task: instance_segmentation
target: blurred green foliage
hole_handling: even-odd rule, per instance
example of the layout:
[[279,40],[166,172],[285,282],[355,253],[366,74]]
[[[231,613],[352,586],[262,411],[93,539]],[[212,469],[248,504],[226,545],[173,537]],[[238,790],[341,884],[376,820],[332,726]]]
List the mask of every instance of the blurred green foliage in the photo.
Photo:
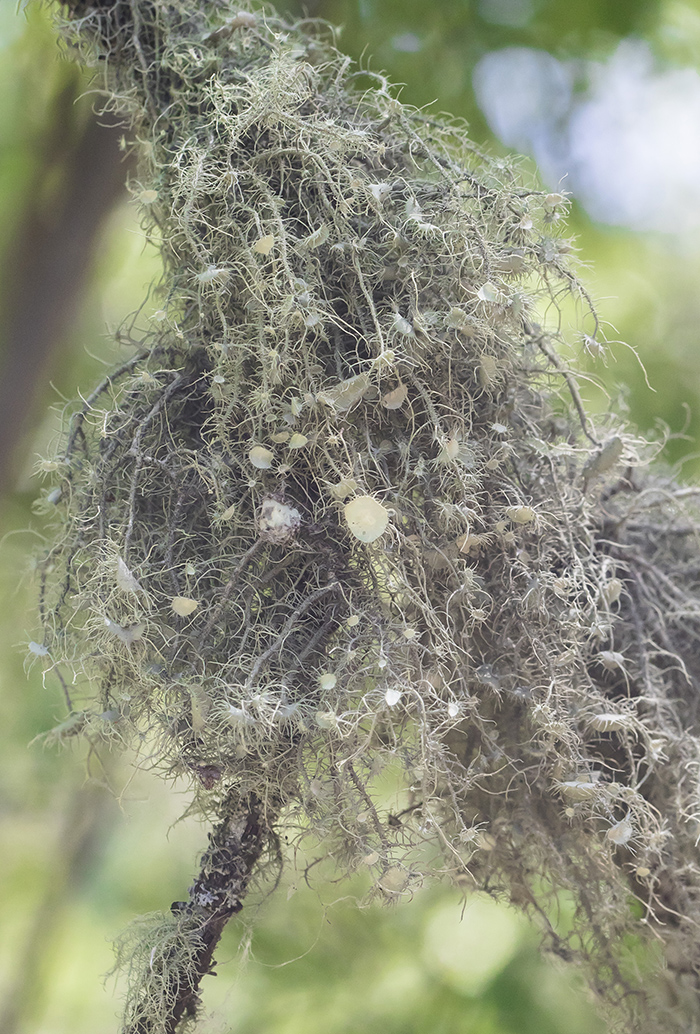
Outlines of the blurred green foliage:
[[[2,510],[0,584],[0,721],[5,734],[0,775],[1,881],[5,906],[0,924],[0,988],[4,988],[0,1034],[92,1034],[113,1029],[116,1004],[100,983],[112,960],[106,937],[117,934],[135,913],[166,907],[186,888],[204,835],[195,822],[175,823],[187,802],[143,771],[132,777],[121,760],[51,752],[27,744],[63,713],[60,690],[51,678],[43,687],[38,665],[26,675],[22,667],[35,623],[27,556],[41,544],[41,524],[30,512],[40,485],[28,475],[60,423],[54,410],[41,423],[24,457],[24,474]],[[412,1034],[591,1034],[600,1024],[573,990],[573,978],[536,956],[534,934],[512,915],[481,899],[463,904],[456,891],[440,886],[419,890],[397,908],[356,907],[363,886],[338,886],[315,875],[311,890],[300,875],[247,909],[253,926],[232,925],[219,952],[219,977],[204,988],[213,1016],[202,1029],[240,1034],[351,1034]],[[509,46],[544,48],[566,58],[601,58],[630,34],[647,38],[661,62],[700,65],[700,2],[681,0],[443,0],[431,6],[415,0],[306,0],[305,11],[343,25],[342,48],[405,85],[402,99],[468,118],[477,143],[499,149],[475,100],[471,73],[484,53]],[[609,396],[623,395],[633,421],[646,431],[659,419],[678,431],[690,413],[689,439],[670,442],[667,455],[675,461],[694,452],[700,424],[699,292],[700,250],[689,243],[595,225],[577,203],[571,216],[581,258],[592,267],[587,278],[613,340],[626,341],[638,352],[655,392],[650,391],[639,363],[628,347],[613,345],[606,365],[577,353],[604,380]],[[46,8],[18,11],[11,0],[0,0],[0,266],[25,210],[37,201],[28,195],[54,99],[77,74],[57,52]],[[132,210],[126,203],[109,226],[54,388],[44,385],[47,410],[92,384],[119,351],[106,333],[140,305],[157,271],[157,259],[142,243]],[[600,388],[585,388],[593,405],[604,409],[609,403]],[[698,460],[688,460],[684,470],[697,475]]]
[[420,0],[284,0],[277,7],[297,13],[304,11],[341,27],[340,48],[373,67],[386,69],[394,82],[405,84],[402,99],[419,106],[436,102],[437,108],[468,119],[477,140],[490,135],[475,98],[470,77],[477,62],[488,51],[514,46],[546,49],[561,57],[599,56],[612,50],[622,37],[655,32],[661,13],[660,0],[577,0],[576,4],[563,0],[442,0],[429,6]]

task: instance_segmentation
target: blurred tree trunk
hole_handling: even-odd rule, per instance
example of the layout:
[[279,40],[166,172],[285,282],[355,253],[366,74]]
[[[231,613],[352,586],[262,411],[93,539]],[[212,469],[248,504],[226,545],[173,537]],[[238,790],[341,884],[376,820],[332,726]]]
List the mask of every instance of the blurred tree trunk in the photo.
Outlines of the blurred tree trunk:
[[44,385],[60,364],[61,350],[85,289],[103,223],[124,193],[125,165],[118,151],[119,127],[103,117],[85,116],[84,106],[78,103],[85,86],[83,78],[74,74],[55,96],[46,118],[46,133],[36,144],[36,170],[25,191],[26,206],[7,251],[0,286],[0,494],[8,489],[21,461],[21,444],[36,421],[36,407]]

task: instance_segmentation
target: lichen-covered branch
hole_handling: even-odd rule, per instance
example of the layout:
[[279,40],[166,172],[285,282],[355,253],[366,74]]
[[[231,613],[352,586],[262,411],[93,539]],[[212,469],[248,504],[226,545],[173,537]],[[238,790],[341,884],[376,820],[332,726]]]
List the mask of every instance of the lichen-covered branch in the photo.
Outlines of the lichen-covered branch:
[[[426,837],[442,848],[441,873],[510,900],[540,923],[548,947],[584,967],[600,1000],[630,1031],[687,1030],[698,1015],[700,879],[696,845],[699,829],[700,527],[695,497],[648,463],[656,448],[638,440],[614,413],[588,417],[572,370],[559,357],[562,300],[576,304],[585,342],[599,331],[587,294],[568,265],[570,245],[562,233],[567,198],[527,188],[507,166],[481,155],[458,126],[400,105],[383,75],[356,71],[323,27],[284,24],[272,11],[215,0],[71,0],[64,35],[102,75],[101,98],[120,115],[140,168],[131,188],[149,236],[162,250],[164,273],[148,330],[125,329],[119,340],[137,351],[72,414],[45,507],[55,515],[55,541],[41,564],[43,635],[31,648],[70,688],[71,713],[54,735],[118,738],[142,750],[167,775],[190,777],[195,807],[220,830],[254,799],[274,802],[278,826],[322,839],[340,866],[369,868],[376,893],[391,898],[406,892]],[[203,926],[196,899],[149,930],[149,965],[132,968],[131,1003],[147,1000],[152,1030],[169,1030],[175,1001],[184,1018],[209,962],[223,914],[218,903]],[[674,993],[659,975],[640,974],[650,936],[663,943]],[[393,812],[375,791],[375,780],[389,769],[403,784]],[[573,929],[558,929],[555,904],[563,893],[576,903]],[[227,876],[213,901],[239,901],[235,876]],[[191,944],[188,976],[182,976],[182,938]],[[218,832],[211,851],[227,850]]]
[[251,794],[248,798],[222,803],[223,817],[209,837],[209,845],[202,859],[200,872],[190,889],[188,901],[173,903],[170,916],[156,917],[154,921],[139,924],[123,938],[119,950],[121,965],[129,967],[134,977],[127,1000],[124,1028],[125,1034],[173,1034],[183,1023],[196,1017],[200,1002],[199,991],[201,980],[212,971],[215,951],[223,930],[230,918],[240,911],[252,875],[268,842],[270,816],[256,797]]

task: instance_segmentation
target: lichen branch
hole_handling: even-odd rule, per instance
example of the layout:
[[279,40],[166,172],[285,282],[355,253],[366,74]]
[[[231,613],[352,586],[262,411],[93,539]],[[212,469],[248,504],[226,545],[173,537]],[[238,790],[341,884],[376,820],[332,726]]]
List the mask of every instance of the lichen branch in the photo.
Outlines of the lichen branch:
[[200,1003],[199,989],[202,979],[213,972],[215,952],[224,928],[230,919],[241,910],[251,880],[270,839],[270,814],[255,794],[241,800],[224,800],[221,811],[224,817],[209,836],[209,844],[202,858],[200,872],[192,885],[186,902],[175,902],[172,906],[171,936],[160,939],[168,945],[164,954],[155,943],[148,954],[146,969],[134,995],[127,999],[124,1034],[174,1034],[183,1023],[196,1017]]

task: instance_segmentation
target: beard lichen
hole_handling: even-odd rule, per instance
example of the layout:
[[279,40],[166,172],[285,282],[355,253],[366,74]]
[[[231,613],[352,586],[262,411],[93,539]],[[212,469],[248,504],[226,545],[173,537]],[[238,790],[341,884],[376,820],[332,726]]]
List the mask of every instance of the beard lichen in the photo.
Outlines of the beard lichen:
[[[577,308],[586,340],[597,341],[598,322],[585,290],[566,262],[570,244],[560,233],[566,198],[526,188],[506,163],[488,158],[469,142],[465,127],[400,104],[384,76],[357,69],[333,47],[329,30],[306,22],[289,26],[268,10],[192,0],[69,0],[63,35],[103,77],[103,105],[122,117],[140,164],[132,192],[164,262],[159,304],[149,332],[121,340],[133,353],[72,412],[48,500],[57,515],[54,543],[41,563],[43,636],[34,653],[64,683],[71,713],[57,739],[78,733],[131,743],[166,775],[190,778],[194,807],[215,824],[201,874],[187,901],[130,935],[121,947],[132,976],[124,1027],[130,1032],[169,1031],[196,1013],[197,993],[225,920],[238,910],[250,876],[283,827],[317,835],[341,866],[370,868],[378,894],[395,899],[421,869],[421,844],[437,843],[443,860],[431,870],[509,901],[539,922],[547,948],[585,966],[592,987],[625,1029],[685,1029],[697,1010],[698,936],[698,523],[691,492],[646,469],[638,443],[614,415],[588,420],[572,373],[557,354],[561,305]],[[667,974],[640,987],[629,935],[664,944]],[[401,771],[405,807],[399,820],[373,789],[383,770]],[[553,918],[561,892],[576,903],[572,930],[560,931]]]

